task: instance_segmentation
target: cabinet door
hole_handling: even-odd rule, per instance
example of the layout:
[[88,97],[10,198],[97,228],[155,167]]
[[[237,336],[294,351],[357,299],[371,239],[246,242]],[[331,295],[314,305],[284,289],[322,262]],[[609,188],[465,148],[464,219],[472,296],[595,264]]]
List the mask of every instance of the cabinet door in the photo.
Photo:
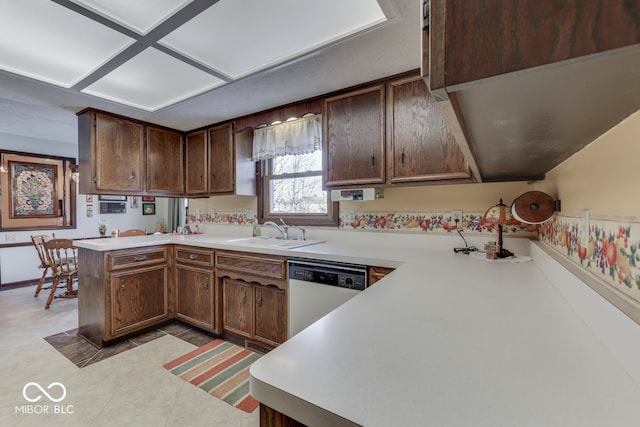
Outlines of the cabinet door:
[[182,265],[176,265],[176,317],[197,326],[210,331],[214,331],[215,325],[214,318],[214,271],[192,266]]
[[499,0],[478,1],[432,0],[430,7],[431,24],[429,28],[430,37],[439,42],[431,44],[431,74],[439,73],[438,80],[443,86],[449,87],[524,69],[536,67],[633,45],[640,43],[640,34],[637,15],[639,8],[637,1],[592,0],[588,2],[511,0],[507,2]]
[[324,128],[325,183],[326,187],[360,184],[377,184],[385,182],[385,126],[384,107],[385,88],[383,84],[325,99],[323,120]]
[[145,169],[144,165],[145,141],[144,126],[138,123],[102,114],[96,112],[95,125],[95,148],[93,152],[95,168],[92,178],[96,192],[103,192],[140,194],[144,192]]
[[183,141],[181,133],[158,128],[147,127],[147,192],[152,194],[183,195],[184,191],[184,172]]
[[207,132],[204,130],[187,135],[186,140],[186,195],[206,195],[208,192],[208,160]]
[[109,339],[135,331],[162,321],[168,317],[167,280],[167,265],[161,265],[112,273],[110,281],[111,298],[110,313],[111,318]]
[[265,341],[271,344],[279,344],[286,340],[287,311],[286,300],[284,291],[274,286],[254,286],[255,298],[255,338]]
[[414,182],[453,179],[469,179],[471,175],[467,162],[429,90],[420,75],[389,83],[387,90],[387,118],[388,174],[391,183]]
[[235,162],[234,142],[231,124],[226,124],[209,129],[208,133],[209,139],[209,166],[210,170],[209,179],[209,192],[213,194],[218,193],[233,193],[235,188],[234,166]]
[[224,309],[223,320],[223,329],[249,338],[253,335],[252,324],[254,317],[253,309],[254,307],[254,299],[253,286],[249,283],[239,280],[223,278],[223,305]]

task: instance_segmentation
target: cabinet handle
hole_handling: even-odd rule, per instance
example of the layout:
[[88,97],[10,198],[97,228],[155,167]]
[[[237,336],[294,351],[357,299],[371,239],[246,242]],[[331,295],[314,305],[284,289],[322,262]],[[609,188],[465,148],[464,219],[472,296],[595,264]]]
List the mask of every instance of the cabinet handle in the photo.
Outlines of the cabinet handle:
[[429,3],[431,3],[427,0],[425,0],[422,5],[422,9],[423,27],[424,31],[429,29]]
[[215,181],[215,175],[216,177],[215,173],[212,173],[211,177],[212,175],[212,181]]
[[139,256],[134,256],[134,258],[133,258],[135,262],[139,262],[147,260],[147,256],[145,255],[137,255]]
[[242,303],[244,305],[246,305],[246,298],[247,300],[246,290],[244,290],[243,298]]
[[120,283],[121,295],[124,296],[125,292],[125,281],[124,279],[120,279]]
[[405,162],[405,152],[404,145],[401,150],[401,164],[405,165],[404,164]]
[[132,180],[136,179],[136,173],[134,169],[132,169],[130,177],[131,181]]
[[158,181],[159,178],[157,173],[155,173],[155,181]]
[[258,297],[258,307],[261,308],[262,306],[262,300],[263,302],[262,294],[263,293],[259,292]]
[[206,277],[205,280],[205,290],[208,291],[209,287],[209,277]]
[[93,183],[97,183],[97,177],[95,174],[93,177]]
[[195,254],[189,254],[189,257],[187,257],[191,260],[197,260],[198,256]]
[[373,148],[371,151],[371,169],[375,168],[374,167],[375,155]]

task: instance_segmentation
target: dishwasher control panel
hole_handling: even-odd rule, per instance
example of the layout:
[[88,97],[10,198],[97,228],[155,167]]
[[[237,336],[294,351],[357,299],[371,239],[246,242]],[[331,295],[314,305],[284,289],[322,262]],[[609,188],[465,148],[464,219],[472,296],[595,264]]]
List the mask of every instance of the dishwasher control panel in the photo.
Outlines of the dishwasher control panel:
[[293,280],[297,280],[334,286],[357,290],[364,290],[367,285],[367,267],[365,266],[340,263],[335,263],[319,262],[307,260],[289,260],[289,278]]

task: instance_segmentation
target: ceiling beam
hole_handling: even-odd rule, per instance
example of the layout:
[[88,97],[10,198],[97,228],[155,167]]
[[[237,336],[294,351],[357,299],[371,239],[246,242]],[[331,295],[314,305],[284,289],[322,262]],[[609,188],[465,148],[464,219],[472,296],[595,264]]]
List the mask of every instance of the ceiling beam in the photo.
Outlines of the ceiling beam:
[[160,23],[146,34],[140,34],[125,27],[118,23],[68,0],[51,0],[70,10],[108,27],[135,40],[134,43],[102,65],[74,85],[70,89],[79,92],[107,75],[148,48],[153,47],[179,60],[227,82],[233,81],[230,77],[218,71],[159,44],[158,41],[218,2],[220,0],[194,0]]

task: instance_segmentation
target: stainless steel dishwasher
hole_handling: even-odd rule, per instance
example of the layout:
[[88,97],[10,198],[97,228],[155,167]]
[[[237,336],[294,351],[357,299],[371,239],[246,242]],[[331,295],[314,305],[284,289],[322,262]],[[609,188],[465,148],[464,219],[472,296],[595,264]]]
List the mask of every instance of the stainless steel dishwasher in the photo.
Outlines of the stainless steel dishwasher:
[[289,293],[288,297],[289,323],[288,334],[289,338],[296,334],[365,289],[367,285],[367,266],[363,265],[311,260],[306,259],[290,258],[288,262],[289,276]]

